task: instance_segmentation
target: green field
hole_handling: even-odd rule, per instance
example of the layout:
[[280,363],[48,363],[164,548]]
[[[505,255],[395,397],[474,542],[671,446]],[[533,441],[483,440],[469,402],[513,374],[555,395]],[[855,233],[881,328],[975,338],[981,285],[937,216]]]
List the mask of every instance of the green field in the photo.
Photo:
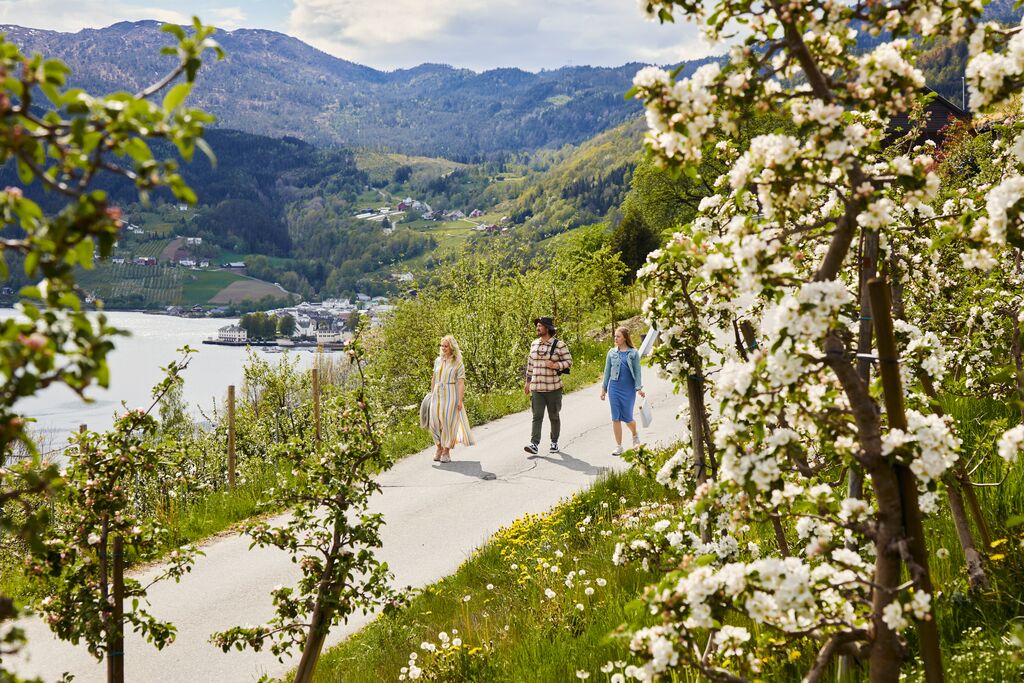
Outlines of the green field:
[[212,299],[225,288],[237,282],[253,282],[252,280],[231,272],[218,270],[194,270],[165,266],[153,266],[101,263],[94,270],[81,272],[79,280],[83,288],[104,300],[109,306],[138,308],[156,306],[163,307],[173,305],[187,306],[210,304]]
[[[217,257],[210,259],[211,265],[229,262],[244,262],[255,254],[246,254],[224,250],[221,250]],[[289,267],[293,260],[281,257],[263,255],[272,266],[276,268],[285,268]]]
[[184,271],[183,284],[183,300],[190,305],[207,303],[220,291],[234,282],[245,279],[232,272],[216,270],[216,271],[208,270],[204,271]]
[[[395,170],[401,166],[411,166],[413,170],[413,179],[434,178],[465,166],[465,164],[440,158],[419,157],[393,153],[387,153],[365,150],[356,153],[356,162],[359,169],[365,171],[369,174],[371,181],[383,181],[390,182],[393,178]],[[378,202],[381,196],[374,191]]]

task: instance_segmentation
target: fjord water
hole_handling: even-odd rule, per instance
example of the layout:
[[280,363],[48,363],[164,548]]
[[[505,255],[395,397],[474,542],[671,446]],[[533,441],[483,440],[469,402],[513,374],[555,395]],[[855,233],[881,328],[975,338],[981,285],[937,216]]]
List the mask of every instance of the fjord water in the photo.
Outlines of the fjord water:
[[[122,400],[130,407],[150,406],[152,386],[162,378],[161,367],[180,357],[176,349],[188,345],[198,350],[184,374],[183,398],[197,413],[196,405],[209,412],[215,400],[221,406],[229,384],[241,385],[247,355],[245,348],[202,345],[202,340],[216,335],[218,328],[237,321],[225,319],[196,319],[131,312],[106,312],[110,324],[129,332],[131,336],[114,338],[115,349],[109,357],[110,373],[110,388],[91,387],[85,394],[93,401],[86,403],[63,385],[51,387],[37,396],[17,403],[17,411],[37,419],[35,431],[42,436],[42,449],[58,449],[66,443],[67,435],[81,424],[87,424],[91,429],[102,430],[111,426],[114,413],[122,411]],[[17,315],[15,309],[0,309],[0,320]],[[303,366],[310,364],[313,353],[299,352]],[[275,363],[280,355],[267,356]]]

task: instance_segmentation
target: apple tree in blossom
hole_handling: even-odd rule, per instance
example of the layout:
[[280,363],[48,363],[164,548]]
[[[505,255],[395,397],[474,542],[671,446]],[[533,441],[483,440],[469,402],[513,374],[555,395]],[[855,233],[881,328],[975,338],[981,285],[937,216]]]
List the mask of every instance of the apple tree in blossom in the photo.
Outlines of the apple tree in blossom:
[[[946,382],[973,378],[975,391],[998,363],[1019,359],[1005,392],[1021,396],[1020,309],[1024,143],[1010,117],[984,181],[957,186],[935,143],[889,125],[896,116],[921,122],[928,95],[915,59],[918,42],[940,35],[970,42],[967,81],[975,111],[997,110],[1019,92],[1024,72],[1024,36],[1019,29],[979,23],[983,4],[977,0],[775,1],[640,0],[643,13],[663,23],[685,18],[696,21],[707,41],[725,45],[728,54],[684,79],[659,67],[641,69],[630,92],[646,106],[648,150],[666,168],[693,174],[709,154],[727,165],[692,219],[651,255],[639,274],[653,291],[644,312],[661,333],[655,361],[691,394],[692,425],[703,432],[660,468],[658,479],[689,497],[681,512],[623,541],[614,559],[666,568],[663,580],[648,593],[649,607],[663,622],[632,634],[631,648],[644,662],[628,671],[637,680],[651,680],[676,668],[694,668],[711,681],[752,681],[776,653],[812,647],[818,652],[803,680],[820,681],[839,656],[864,662],[872,681],[898,681],[914,633],[928,682],[944,680],[922,518],[948,504],[974,587],[987,583],[968,516],[977,508],[963,463],[957,426],[938,402]],[[747,138],[739,133],[768,112],[789,119],[793,126]],[[996,446],[1001,456],[1014,462],[1024,444],[1023,425],[1005,432]],[[749,542],[753,525],[775,530],[774,548]],[[858,35],[886,36],[872,49],[858,50]],[[985,520],[973,515],[980,534]]]

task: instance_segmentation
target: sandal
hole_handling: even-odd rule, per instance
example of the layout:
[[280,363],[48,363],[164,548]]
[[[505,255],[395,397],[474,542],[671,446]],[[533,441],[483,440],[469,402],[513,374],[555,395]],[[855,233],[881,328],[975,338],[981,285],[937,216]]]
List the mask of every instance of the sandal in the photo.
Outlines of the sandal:
[[446,451],[442,452],[440,456],[440,463],[447,463],[451,462],[450,456],[450,452],[446,450]]
[[439,444],[436,446],[436,450],[435,455],[433,459],[435,461],[441,461],[442,455],[442,448]]

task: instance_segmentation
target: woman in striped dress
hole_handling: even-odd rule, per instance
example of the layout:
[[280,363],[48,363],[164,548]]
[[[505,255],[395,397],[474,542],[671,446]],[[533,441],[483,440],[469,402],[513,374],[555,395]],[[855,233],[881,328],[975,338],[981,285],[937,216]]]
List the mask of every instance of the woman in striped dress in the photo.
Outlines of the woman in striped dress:
[[435,460],[443,463],[450,462],[450,450],[459,442],[469,446],[474,444],[467,415],[464,407],[465,373],[461,352],[456,341],[450,334],[441,339],[439,355],[434,364],[430,408],[430,428],[436,447]]

